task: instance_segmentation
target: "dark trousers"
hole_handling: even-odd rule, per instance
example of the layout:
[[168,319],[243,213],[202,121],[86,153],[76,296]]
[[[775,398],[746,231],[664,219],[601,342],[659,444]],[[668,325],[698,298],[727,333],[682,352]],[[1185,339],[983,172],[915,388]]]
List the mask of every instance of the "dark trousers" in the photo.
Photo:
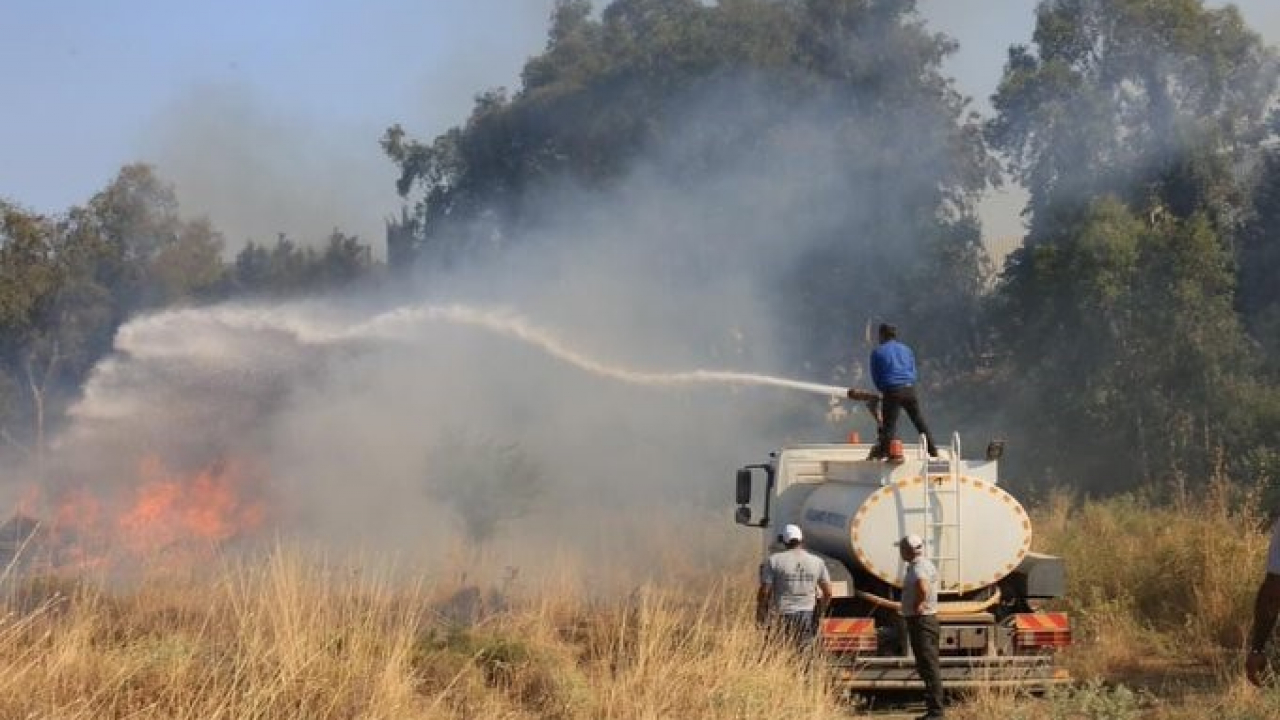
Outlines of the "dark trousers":
[[781,614],[774,618],[771,629],[772,635],[776,640],[804,649],[811,645],[816,635],[816,628],[813,611],[802,611],[798,612]]
[[921,412],[918,399],[912,386],[905,386],[885,391],[882,396],[882,422],[879,429],[876,451],[881,456],[888,456],[890,442],[896,435],[896,427],[900,411],[905,411],[918,432],[926,436],[928,453],[932,456],[937,456],[937,448],[933,437]]
[[925,686],[924,698],[927,712],[931,715],[941,716],[943,712],[943,692],[939,656],[940,624],[936,615],[906,617],[906,621],[909,640],[915,659],[917,671]]

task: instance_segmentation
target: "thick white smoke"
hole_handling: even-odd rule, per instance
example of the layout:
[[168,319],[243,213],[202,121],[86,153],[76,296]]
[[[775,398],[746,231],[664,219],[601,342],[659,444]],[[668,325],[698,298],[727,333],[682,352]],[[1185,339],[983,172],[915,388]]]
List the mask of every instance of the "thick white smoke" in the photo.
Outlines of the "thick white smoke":
[[[733,471],[784,443],[824,441],[873,428],[861,411],[832,424],[828,394],[861,382],[860,368],[867,349],[861,336],[824,340],[847,350],[847,364],[803,366],[809,348],[788,345],[780,308],[804,288],[794,269],[813,241],[839,235],[852,255],[889,241],[856,234],[859,213],[874,214],[878,188],[856,184],[835,159],[859,120],[791,106],[780,123],[777,108],[746,84],[706,93],[674,133],[609,190],[584,190],[569,182],[543,189],[525,235],[493,238],[501,250],[426,276],[400,297],[335,297],[295,303],[235,304],[174,310],[133,320],[118,331],[116,352],[98,365],[54,445],[49,473],[53,485],[91,484],[100,492],[127,491],[140,455],[154,452],[179,467],[199,467],[227,456],[247,456],[264,464],[273,530],[307,540],[433,555],[457,541],[484,542],[499,563],[528,567],[557,551],[603,559],[615,568],[646,568],[655,552],[695,538],[700,548],[755,544],[756,536],[731,524]],[[750,138],[754,119],[768,125],[771,138],[748,154],[723,153],[722,127]],[[493,481],[502,468],[514,468],[537,492]],[[866,307],[828,309],[861,322]],[[804,375],[789,390],[774,375]],[[481,537],[486,518],[495,519],[496,530]]]

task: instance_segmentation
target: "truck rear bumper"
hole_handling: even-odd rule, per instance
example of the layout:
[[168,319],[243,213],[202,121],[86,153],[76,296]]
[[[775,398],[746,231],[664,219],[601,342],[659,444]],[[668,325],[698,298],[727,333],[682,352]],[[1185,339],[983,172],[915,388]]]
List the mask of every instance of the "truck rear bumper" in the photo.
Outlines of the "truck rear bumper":
[[[941,657],[942,681],[945,689],[983,688],[1009,688],[1042,689],[1070,683],[1071,679],[1066,669],[1055,666],[1052,656],[1007,656],[1003,657]],[[871,657],[852,656],[832,658],[831,670],[838,685],[848,691],[901,690],[923,689],[923,684],[916,671],[913,658],[907,657]]]

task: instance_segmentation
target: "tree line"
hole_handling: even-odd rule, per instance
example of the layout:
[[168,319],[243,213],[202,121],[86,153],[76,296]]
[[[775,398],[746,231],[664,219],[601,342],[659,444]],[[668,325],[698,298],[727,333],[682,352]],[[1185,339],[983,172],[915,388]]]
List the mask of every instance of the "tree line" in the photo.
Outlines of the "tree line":
[[[1015,475],[1030,483],[1067,483],[1099,492],[1172,479],[1199,481],[1220,472],[1248,482],[1280,481],[1280,125],[1277,55],[1232,7],[1210,9],[1200,0],[1043,0],[1029,44],[1011,48],[988,118],[977,115],[942,68],[956,44],[925,26],[911,0],[613,0],[598,8],[587,0],[558,0],[551,15],[545,49],[525,62],[518,89],[482,91],[466,121],[431,139],[416,139],[398,124],[387,129],[380,146],[401,173],[396,186],[410,209],[388,229],[387,269],[444,267],[471,255],[508,252],[533,230],[550,225],[547,197],[558,187],[608,192],[662,148],[682,143],[656,170],[670,186],[694,191],[733,169],[818,177],[791,206],[805,213],[769,278],[796,371],[826,373],[849,363],[848,338],[861,333],[865,307],[896,320],[917,350],[934,425],[1007,437]],[[0,206],[0,426],[11,446],[40,447],[39,430],[72,394],[125,317],[174,303],[322,291],[363,279],[385,279],[361,242],[336,231],[323,251],[304,249],[288,240],[249,245],[230,262],[222,260],[220,236],[207,222],[180,220],[172,192],[144,166],[131,166],[85,206],[51,220],[9,204]],[[1027,190],[1025,238],[998,266],[983,247],[977,206],[984,192],[1010,178]]]
[[57,216],[46,216],[0,198],[0,441],[7,456],[22,456],[40,466],[49,429],[59,422],[95,363],[110,351],[115,332],[129,317],[179,304],[204,303],[239,297],[284,297],[331,290],[377,276],[370,248],[358,239],[335,229],[320,250],[279,236],[272,244],[250,242],[229,261],[223,257],[224,239],[207,219],[182,219],[174,190],[147,165],[124,166],[110,184],[84,204]]
[[[692,131],[683,109],[736,79],[738,96],[765,97],[770,113],[727,103],[749,118],[717,118],[715,138],[666,171],[668,182],[696,186],[730,161],[804,144],[790,107],[821,105],[831,123],[824,152],[837,159],[841,181],[858,190],[856,209],[842,209],[839,198],[822,198],[837,221],[809,232],[775,279],[794,290],[777,296],[803,367],[832,368],[847,360],[847,339],[860,331],[859,307],[885,308],[908,333],[922,358],[930,403],[944,418],[934,424],[1008,436],[1017,474],[1103,492],[1167,479],[1200,480],[1222,472],[1254,483],[1280,480],[1280,142],[1276,54],[1232,7],[1210,9],[1200,0],[1045,0],[1038,5],[1031,42],[1011,48],[988,118],[976,117],[941,67],[956,44],[924,26],[911,0],[612,0],[597,12],[587,0],[562,0],[555,5],[545,50],[525,63],[519,90],[482,93],[466,122],[428,141],[415,140],[396,124],[383,137],[383,148],[400,169],[399,192],[415,204],[390,253],[401,262],[441,263],[492,236],[519,240],[518,230],[539,224],[538,189],[567,177],[582,187],[608,187],[672,134]],[[1023,243],[996,269],[981,244],[976,205],[982,191],[1009,176],[1028,191]]]

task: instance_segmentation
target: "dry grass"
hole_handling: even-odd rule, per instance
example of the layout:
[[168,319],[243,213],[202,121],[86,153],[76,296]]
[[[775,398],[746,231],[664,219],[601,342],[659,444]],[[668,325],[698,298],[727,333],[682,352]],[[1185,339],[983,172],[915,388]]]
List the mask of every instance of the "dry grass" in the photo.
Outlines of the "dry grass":
[[1067,558],[1069,578],[1065,607],[1074,613],[1077,638],[1083,641],[1081,651],[1069,657],[1077,674],[1087,678],[1146,673],[1173,663],[1212,667],[1223,662],[1224,653],[1243,648],[1254,595],[1262,574],[1268,537],[1261,531],[1264,523],[1254,511],[1256,499],[1228,483],[1216,482],[1195,496],[1178,489],[1168,498],[1126,496],[1099,502],[1074,503],[1059,495],[1037,514],[1037,545]]
[[[495,576],[479,588],[456,572],[413,583],[402,569],[369,570],[370,562],[331,562],[282,547],[251,560],[225,559],[180,573],[169,570],[122,584],[52,578],[9,578],[4,585],[7,613],[0,621],[0,718],[263,718],[811,718],[839,718],[856,714],[829,688],[820,670],[805,672],[801,661],[782,650],[762,647],[751,614],[750,539],[718,569],[684,552],[655,553],[667,579],[595,589],[570,565],[510,587]],[[1135,496],[1089,503],[1058,496],[1037,510],[1038,548],[1067,556],[1071,597],[1062,603],[1072,613],[1078,644],[1064,659],[1081,684],[1039,699],[998,691],[974,693],[953,710],[959,719],[1218,718],[1225,720],[1280,718],[1280,691],[1257,691],[1240,680],[1239,661],[1266,542],[1249,496],[1217,483],[1200,496],[1175,493],[1171,500]],[[477,558],[458,553],[457,563],[474,568]]]
[[1182,720],[1259,720],[1280,718],[1280,690],[1257,691],[1243,680],[1241,667],[1254,594],[1263,573],[1268,538],[1255,493],[1217,480],[1198,493],[1175,487],[1164,496],[1151,492],[1085,503],[1061,493],[1034,511],[1037,549],[1065,556],[1068,569],[1068,597],[1059,604],[1071,614],[1076,644],[1061,658],[1080,684],[1038,699],[996,691],[976,693],[956,714],[965,719],[1091,720],[1096,718]]
[[787,653],[762,650],[741,592],[723,583],[703,583],[695,595],[677,595],[653,586],[638,587],[628,597],[603,604],[545,588],[527,597],[495,598],[455,584],[407,585],[390,572],[370,574],[312,560],[303,553],[279,550],[252,564],[228,564],[202,578],[149,577],[130,590],[45,582],[23,593],[27,611],[11,613],[0,622],[0,717],[5,718],[526,718],[745,718],[781,714],[804,718],[838,718],[841,709],[818,675],[804,675]]

